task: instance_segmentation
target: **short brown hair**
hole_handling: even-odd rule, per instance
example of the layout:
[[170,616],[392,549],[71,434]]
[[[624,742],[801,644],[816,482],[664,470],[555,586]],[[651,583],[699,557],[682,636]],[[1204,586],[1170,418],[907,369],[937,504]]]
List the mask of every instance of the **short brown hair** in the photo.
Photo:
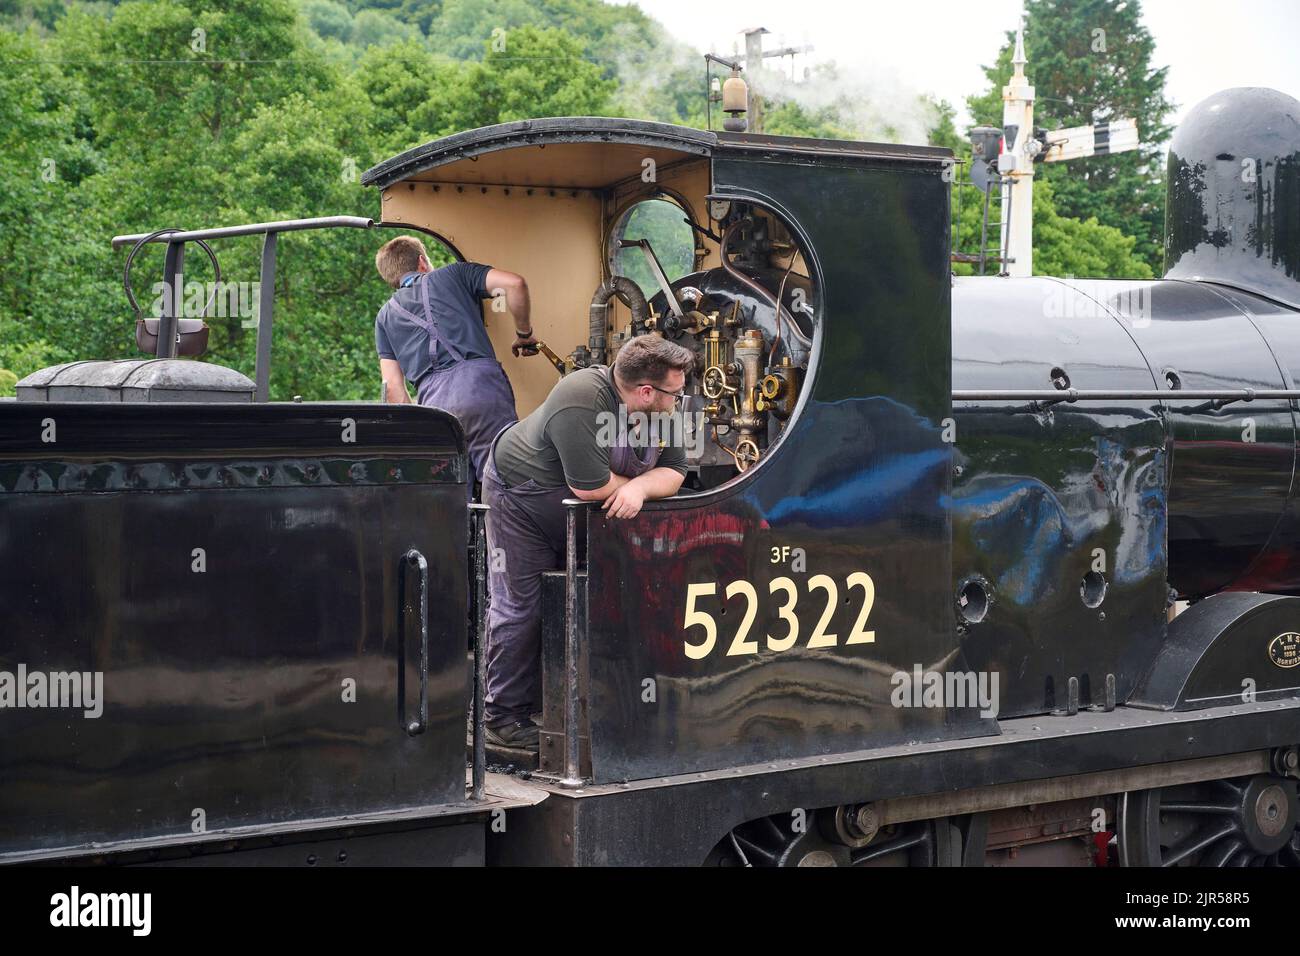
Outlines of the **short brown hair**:
[[615,374],[624,385],[633,385],[641,382],[662,383],[672,369],[689,374],[695,367],[695,354],[688,349],[652,334],[645,334],[631,338],[619,351],[613,366]]
[[418,270],[419,258],[423,255],[427,260],[427,253],[424,245],[417,237],[403,235],[389,241],[377,252],[375,261],[376,267],[384,281],[396,289],[403,275]]

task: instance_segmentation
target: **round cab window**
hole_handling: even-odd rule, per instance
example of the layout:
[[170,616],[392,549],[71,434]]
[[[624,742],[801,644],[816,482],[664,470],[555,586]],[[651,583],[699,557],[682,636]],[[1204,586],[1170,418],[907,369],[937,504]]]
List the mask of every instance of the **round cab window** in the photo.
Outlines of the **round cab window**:
[[649,266],[643,249],[639,247],[620,247],[620,241],[647,240],[670,283],[694,271],[694,238],[692,229],[685,221],[686,213],[674,202],[664,199],[641,201],[629,208],[620,218],[614,229],[611,244],[611,268],[614,273],[629,277],[640,286],[649,299],[660,289]]

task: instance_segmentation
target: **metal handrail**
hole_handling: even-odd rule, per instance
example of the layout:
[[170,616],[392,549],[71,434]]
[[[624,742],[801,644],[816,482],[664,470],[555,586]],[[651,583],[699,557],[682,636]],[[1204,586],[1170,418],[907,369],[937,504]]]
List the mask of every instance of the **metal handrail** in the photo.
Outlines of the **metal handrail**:
[[475,588],[476,610],[474,649],[473,736],[472,781],[471,800],[482,800],[484,796],[486,756],[485,738],[486,642],[487,554],[485,519],[491,507],[481,503],[469,503],[469,515],[474,534],[475,564]]
[[[151,242],[180,242],[204,239],[211,239],[336,227],[353,228],[372,228],[375,224],[372,219],[352,216],[333,216],[275,221],[170,233],[158,238],[151,238]],[[114,236],[111,247],[116,249],[148,237],[149,233]]]
[[[276,269],[277,240],[279,233],[328,228],[353,228],[368,229],[376,226],[373,219],[354,216],[334,216],[274,221],[187,231],[161,230],[157,232],[115,236],[112,240],[113,249],[134,243],[165,242],[169,246],[164,270],[167,288],[179,289],[186,242],[254,235],[264,235],[260,267],[254,401],[268,402],[272,336],[274,287]],[[179,316],[173,314],[173,303],[179,299],[174,294],[164,306],[159,325],[159,357],[166,343],[167,350],[172,350]]]
[[952,401],[986,401],[1045,400],[1068,401],[1105,400],[1167,400],[1176,398],[1197,399],[1229,399],[1233,401],[1246,401],[1272,399],[1300,399],[1300,390],[1294,389],[1119,389],[999,390],[952,390]]
[[1045,406],[1082,401],[1152,401],[1197,400],[1206,401],[1216,409],[1235,402],[1250,402],[1258,400],[1300,400],[1300,390],[1294,389],[1087,389],[1070,389],[1045,390],[952,390],[951,402],[984,402],[989,401],[1026,402],[1036,406]]
[[564,776],[558,783],[566,789],[580,789],[586,781],[581,777],[580,754],[580,672],[579,639],[576,616],[577,604],[577,509],[596,503],[580,499],[563,499],[566,510],[565,603],[565,677]]

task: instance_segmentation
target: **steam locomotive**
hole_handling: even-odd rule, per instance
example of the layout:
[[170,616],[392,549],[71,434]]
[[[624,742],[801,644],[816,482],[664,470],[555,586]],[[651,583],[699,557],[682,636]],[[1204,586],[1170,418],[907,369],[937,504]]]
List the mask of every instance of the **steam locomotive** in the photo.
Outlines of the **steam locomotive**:
[[[539,404],[560,373],[611,360],[632,335],[662,334],[697,352],[688,405],[690,474],[681,494],[618,522],[571,504],[566,567],[545,580],[541,753],[487,752],[481,714],[485,547],[460,425],[440,409],[367,403],[268,402],[274,296],[261,298],[255,378],[197,360],[203,329],[170,301],[136,330],[151,359],[64,365],[29,375],[0,410],[4,638],[0,642],[0,861],[197,864],[962,865],[1297,866],[1300,855],[1300,503],[1296,477],[1300,303],[1300,102],[1270,90],[1220,92],[1191,113],[1170,148],[1166,278],[1147,282],[952,277],[948,150],[694,130],[612,118],[527,120],[456,134],[390,158],[363,176],[382,196],[378,221],[343,217],[116,237],[118,247],[166,243],[166,281],[179,285],[187,244],[263,234],[262,287],[273,292],[278,236],[309,228],[393,228],[426,234],[458,258],[485,261],[528,277],[538,336],[573,351],[507,364],[522,416]],[[638,224],[651,202],[686,227],[676,267]],[[487,312],[488,329],[504,356],[511,331]]]

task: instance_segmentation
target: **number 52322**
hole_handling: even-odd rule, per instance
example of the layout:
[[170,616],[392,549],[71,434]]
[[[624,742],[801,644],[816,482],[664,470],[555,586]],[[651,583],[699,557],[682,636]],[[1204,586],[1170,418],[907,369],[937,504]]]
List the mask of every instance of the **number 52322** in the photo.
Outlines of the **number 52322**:
[[[696,606],[700,599],[717,597],[718,583],[688,583],[683,629],[687,636],[684,646],[686,656],[691,659],[703,659],[713,652],[718,642],[718,623],[710,612]],[[800,639],[800,621],[796,609],[800,596],[798,585],[791,577],[781,576],[770,580],[766,600],[778,602],[774,610],[785,627],[783,635],[765,634],[765,647],[776,652],[790,650]],[[821,613],[806,642],[808,648],[836,647],[839,642],[838,635],[826,632],[839,603],[839,587],[835,579],[825,574],[816,574],[807,579],[805,600],[821,606]],[[739,598],[745,603],[739,628],[729,643],[724,656],[736,656],[759,653],[759,639],[750,635],[759,610],[760,596],[754,583],[737,579],[726,586],[724,596],[727,602]],[[875,599],[875,586],[870,575],[860,570],[849,574],[845,582],[846,600],[858,588],[862,593],[862,601],[851,631],[843,643],[847,645],[874,643],[875,631],[866,627]],[[824,598],[814,596],[820,591]]]

